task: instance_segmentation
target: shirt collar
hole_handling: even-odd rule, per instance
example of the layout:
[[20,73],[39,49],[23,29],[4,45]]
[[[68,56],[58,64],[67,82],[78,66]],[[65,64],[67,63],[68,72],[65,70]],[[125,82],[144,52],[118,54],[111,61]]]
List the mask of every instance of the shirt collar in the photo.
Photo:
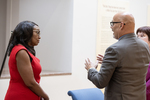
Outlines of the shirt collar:
[[[124,36],[122,36],[117,40],[121,40],[125,35],[122,35]],[[127,35],[127,34],[126,33],[126,35]]]

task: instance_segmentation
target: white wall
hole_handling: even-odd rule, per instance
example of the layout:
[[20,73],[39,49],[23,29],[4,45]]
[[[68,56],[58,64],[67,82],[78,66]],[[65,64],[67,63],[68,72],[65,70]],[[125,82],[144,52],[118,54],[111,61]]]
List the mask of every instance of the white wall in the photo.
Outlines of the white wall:
[[135,18],[135,30],[140,27],[143,26],[147,25],[147,21],[148,17],[147,19],[148,13],[147,15],[148,11],[148,4],[150,4],[150,0],[123,0],[125,1],[129,1],[130,3],[130,11],[133,15]]
[[0,27],[1,25],[0,30],[1,30],[0,33],[1,31],[0,36],[0,49],[1,47],[0,52],[0,65],[2,63],[4,55],[4,53],[5,47],[4,49],[5,45],[5,38],[6,28],[5,30],[6,22],[6,1],[5,0],[1,0],[0,7],[0,15],[1,13],[0,18]]
[[[43,67],[43,70],[50,71],[56,71],[67,72],[71,72],[71,67],[72,47],[72,42],[73,14],[73,0],[27,0],[20,0],[20,2],[19,7],[20,5],[19,12],[19,21],[28,20],[29,20],[33,21],[39,25],[41,33],[41,39],[39,44],[36,48],[36,52],[38,53],[36,55],[39,59],[40,57],[41,62],[40,62]],[[25,6],[29,5],[28,6],[28,7]]]
[[[97,22],[96,24],[97,18],[97,0],[74,0],[73,19],[73,31],[72,50],[72,75],[56,76],[42,77],[41,81],[41,85],[43,89],[47,92],[50,97],[51,100],[71,100],[71,98],[67,95],[67,91],[69,90],[83,88],[87,88],[94,87],[94,86],[91,82],[87,80],[87,73],[84,67],[85,58],[89,57],[92,61],[95,61],[96,56],[95,58],[96,49],[95,51],[96,45],[96,30]],[[149,0],[125,0],[130,2],[130,12],[134,15],[136,22],[136,28],[147,24],[147,6],[150,2]],[[8,86],[9,79],[0,79],[0,99],[3,100],[4,97]]]

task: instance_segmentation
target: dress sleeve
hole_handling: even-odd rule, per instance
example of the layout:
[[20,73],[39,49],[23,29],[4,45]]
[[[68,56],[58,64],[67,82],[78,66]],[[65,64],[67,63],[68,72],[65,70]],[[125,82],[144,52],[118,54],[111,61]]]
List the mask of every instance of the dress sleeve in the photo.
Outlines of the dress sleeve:
[[150,98],[150,65],[149,65],[147,74],[146,79],[146,94],[147,100],[149,100]]
[[146,94],[147,100],[149,100],[150,98],[150,78],[146,83]]
[[99,72],[95,69],[90,69],[88,72],[88,79],[94,83],[92,84],[94,84],[99,88],[104,88],[109,82],[115,70],[115,68],[116,68],[119,61],[118,58],[119,60],[118,56],[119,58],[118,53],[112,48],[110,47],[106,50],[105,55],[106,56],[104,56],[102,64]]

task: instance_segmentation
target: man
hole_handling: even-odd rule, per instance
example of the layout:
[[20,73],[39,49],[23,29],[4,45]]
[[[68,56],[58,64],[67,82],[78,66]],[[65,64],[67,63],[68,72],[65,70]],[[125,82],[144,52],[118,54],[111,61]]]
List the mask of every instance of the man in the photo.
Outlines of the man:
[[113,34],[115,39],[119,39],[117,40],[119,41],[107,48],[104,57],[102,55],[98,55],[97,60],[102,64],[99,72],[96,70],[97,64],[92,63],[88,58],[85,63],[85,67],[88,71],[88,79],[94,83],[98,88],[104,88],[105,86],[105,91],[104,96],[105,94],[105,100],[146,100],[146,91],[145,82],[147,70],[150,59],[149,48],[147,44],[143,41],[139,39],[135,36],[134,31],[135,23],[134,18],[130,13],[126,12],[121,12],[116,14],[113,18],[112,22],[110,22],[112,31],[114,32]]

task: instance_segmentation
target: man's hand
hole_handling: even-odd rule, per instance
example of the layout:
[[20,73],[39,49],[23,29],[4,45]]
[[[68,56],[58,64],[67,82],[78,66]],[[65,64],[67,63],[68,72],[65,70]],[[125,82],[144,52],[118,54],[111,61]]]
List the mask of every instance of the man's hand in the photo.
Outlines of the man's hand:
[[88,57],[86,61],[85,59],[85,69],[88,70],[91,68],[97,68],[98,64],[98,62],[96,63],[92,63]]

